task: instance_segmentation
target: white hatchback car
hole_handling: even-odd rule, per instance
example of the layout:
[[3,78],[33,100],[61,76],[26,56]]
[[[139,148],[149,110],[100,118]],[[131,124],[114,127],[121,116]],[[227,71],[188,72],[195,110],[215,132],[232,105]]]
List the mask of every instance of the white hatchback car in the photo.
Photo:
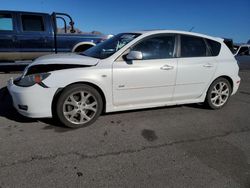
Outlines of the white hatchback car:
[[34,118],[57,117],[63,125],[74,128],[88,125],[94,122],[102,112],[110,112],[181,104],[205,102],[211,109],[219,109],[226,104],[230,96],[236,93],[240,83],[240,78],[238,74],[239,68],[233,55],[222,39],[194,33],[168,30],[159,30],[155,31],[149,31],[122,33],[80,54],[62,54],[45,56],[37,59],[27,67],[21,77],[8,82],[8,88],[11,94],[15,108],[23,115]]

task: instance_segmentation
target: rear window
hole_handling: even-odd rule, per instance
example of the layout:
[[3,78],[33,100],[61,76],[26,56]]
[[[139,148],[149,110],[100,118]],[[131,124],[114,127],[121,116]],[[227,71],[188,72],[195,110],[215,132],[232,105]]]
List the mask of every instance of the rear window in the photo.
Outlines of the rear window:
[[45,31],[44,22],[43,23],[43,18],[42,16],[30,15],[22,15],[22,23],[23,31],[34,31],[41,32]]
[[203,38],[190,36],[186,35],[182,35],[181,38],[181,57],[202,57],[207,56],[207,49],[206,44]]
[[11,14],[0,14],[0,31],[13,31],[13,18],[12,18]]
[[206,39],[207,42],[210,48],[212,56],[218,56],[220,52],[221,48],[221,44],[218,42],[208,39]]

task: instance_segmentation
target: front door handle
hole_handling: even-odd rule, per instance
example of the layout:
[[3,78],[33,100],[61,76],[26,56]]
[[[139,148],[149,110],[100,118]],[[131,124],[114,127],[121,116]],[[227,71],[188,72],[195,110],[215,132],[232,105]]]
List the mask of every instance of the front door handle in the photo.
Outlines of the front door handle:
[[16,36],[12,36],[12,42],[16,42],[17,41],[17,37]]
[[166,65],[163,66],[159,69],[164,70],[170,70],[174,69],[174,66]]
[[213,65],[209,63],[206,64],[202,66],[208,68],[214,67],[213,66]]

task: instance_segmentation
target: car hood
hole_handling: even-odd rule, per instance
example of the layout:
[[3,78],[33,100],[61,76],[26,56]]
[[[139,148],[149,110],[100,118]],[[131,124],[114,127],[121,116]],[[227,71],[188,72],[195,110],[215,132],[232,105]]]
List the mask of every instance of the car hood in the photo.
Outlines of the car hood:
[[38,58],[25,69],[23,76],[28,75],[42,73],[50,72],[59,70],[77,68],[81,68],[94,66],[98,64],[99,60],[99,59],[94,58],[81,55],[79,55],[71,53],[66,53],[68,54],[58,54],[42,56],[43,57]]
[[47,64],[45,65],[54,64],[62,64],[87,65],[93,66],[97,64],[99,61],[99,59],[94,58],[85,56],[72,53],[67,53],[65,54],[56,54],[43,56],[36,59],[31,65],[31,66],[38,65]]

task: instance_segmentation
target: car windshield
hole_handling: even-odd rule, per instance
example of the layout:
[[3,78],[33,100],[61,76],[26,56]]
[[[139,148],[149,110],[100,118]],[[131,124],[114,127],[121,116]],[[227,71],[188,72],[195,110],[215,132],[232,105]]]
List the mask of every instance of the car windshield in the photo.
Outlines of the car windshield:
[[100,59],[104,59],[109,57],[119,50],[121,49],[127,44],[139,36],[141,34],[131,33],[121,33],[109,39],[104,42],[97,45],[81,53],[81,55],[87,56]]

